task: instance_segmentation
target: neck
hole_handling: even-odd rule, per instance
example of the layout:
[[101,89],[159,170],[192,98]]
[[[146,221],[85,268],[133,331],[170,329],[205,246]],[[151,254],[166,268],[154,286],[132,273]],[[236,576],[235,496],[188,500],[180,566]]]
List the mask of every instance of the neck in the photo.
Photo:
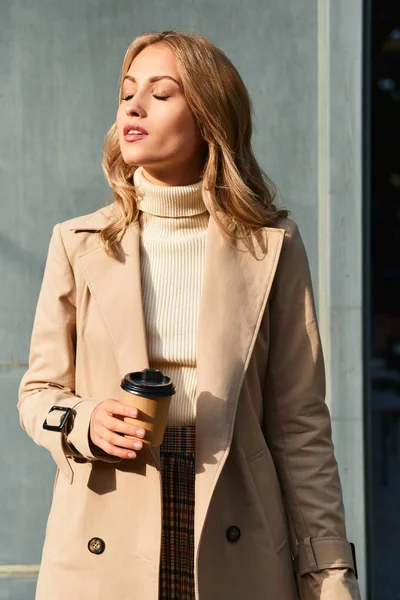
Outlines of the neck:
[[175,171],[171,168],[167,169],[159,169],[161,168],[154,169],[150,167],[141,167],[142,176],[152,184],[162,186],[182,186],[191,185],[197,183],[201,178],[203,168],[196,165],[196,166],[181,168]]

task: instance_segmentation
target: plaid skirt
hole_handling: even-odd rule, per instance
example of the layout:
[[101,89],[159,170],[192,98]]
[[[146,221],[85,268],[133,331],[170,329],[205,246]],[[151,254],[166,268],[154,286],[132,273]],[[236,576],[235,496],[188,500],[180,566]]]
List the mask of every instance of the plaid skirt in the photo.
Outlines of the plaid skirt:
[[195,596],[194,585],[194,525],[195,469],[196,431],[195,425],[185,427],[167,427],[160,449],[163,502],[162,535],[159,580],[159,600],[194,600]]

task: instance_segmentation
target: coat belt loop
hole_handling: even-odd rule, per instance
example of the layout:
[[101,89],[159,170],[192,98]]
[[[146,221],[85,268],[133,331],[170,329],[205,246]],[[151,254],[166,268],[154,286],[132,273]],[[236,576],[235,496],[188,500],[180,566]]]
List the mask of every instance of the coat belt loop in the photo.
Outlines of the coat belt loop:
[[308,537],[304,539],[304,546],[306,551],[308,563],[311,571],[317,571],[319,570],[317,562],[315,558],[314,552],[313,550],[311,537]]

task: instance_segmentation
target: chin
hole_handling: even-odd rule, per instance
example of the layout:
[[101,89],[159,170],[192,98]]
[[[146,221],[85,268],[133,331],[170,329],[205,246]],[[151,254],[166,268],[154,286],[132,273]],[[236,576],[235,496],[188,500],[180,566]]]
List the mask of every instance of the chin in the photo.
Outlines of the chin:
[[121,152],[122,157],[124,161],[126,164],[135,166],[136,165],[141,165],[142,163],[143,157],[139,154],[141,153],[133,152]]
[[150,165],[158,162],[159,158],[151,153],[143,152],[138,149],[130,148],[121,149],[121,154],[124,161],[126,163],[129,165]]

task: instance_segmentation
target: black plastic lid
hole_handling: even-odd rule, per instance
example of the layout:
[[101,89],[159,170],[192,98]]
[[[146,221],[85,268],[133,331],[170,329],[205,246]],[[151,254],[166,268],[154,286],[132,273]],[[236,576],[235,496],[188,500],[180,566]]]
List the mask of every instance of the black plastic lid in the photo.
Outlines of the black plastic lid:
[[121,380],[121,388],[128,392],[137,395],[142,395],[150,397],[167,397],[175,394],[175,387],[170,378],[162,373],[161,371],[154,369],[145,369],[141,371],[129,373]]

